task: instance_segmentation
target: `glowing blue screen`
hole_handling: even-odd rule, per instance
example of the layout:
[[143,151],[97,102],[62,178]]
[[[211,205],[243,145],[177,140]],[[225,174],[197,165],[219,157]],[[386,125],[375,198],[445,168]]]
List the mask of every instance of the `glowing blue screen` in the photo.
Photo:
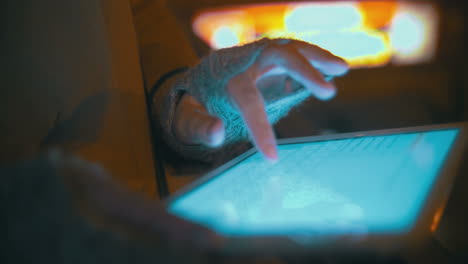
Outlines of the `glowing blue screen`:
[[279,162],[272,164],[263,160],[258,152],[202,185],[178,198],[169,205],[170,212],[181,217],[207,226],[225,235],[254,235],[329,234],[382,232],[386,233],[403,232],[412,227],[458,133],[457,129],[424,132],[373,136],[326,141],[283,145],[279,146]]

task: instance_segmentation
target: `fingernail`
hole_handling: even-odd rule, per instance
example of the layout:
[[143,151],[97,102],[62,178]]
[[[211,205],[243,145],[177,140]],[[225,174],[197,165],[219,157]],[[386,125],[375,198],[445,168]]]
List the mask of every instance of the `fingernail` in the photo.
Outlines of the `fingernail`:
[[278,160],[278,154],[276,144],[272,145],[268,145],[265,149],[264,155],[265,155],[266,160],[272,163],[276,163]]
[[224,129],[220,129],[214,133],[213,134],[211,138],[211,145],[214,147],[220,146],[223,142],[225,137]]
[[339,72],[338,76],[341,76],[346,74],[347,73],[348,73],[350,67],[348,63],[343,59],[342,58],[339,64],[342,67],[341,72]]
[[224,141],[225,137],[225,130],[223,124],[217,120],[218,121],[213,122],[209,127],[207,135],[208,139],[207,142],[210,147],[217,147],[221,145]]
[[326,86],[322,86],[322,88],[319,93],[320,93],[319,98],[323,100],[328,100],[334,97],[336,93],[336,89],[332,83],[327,83],[327,85]]

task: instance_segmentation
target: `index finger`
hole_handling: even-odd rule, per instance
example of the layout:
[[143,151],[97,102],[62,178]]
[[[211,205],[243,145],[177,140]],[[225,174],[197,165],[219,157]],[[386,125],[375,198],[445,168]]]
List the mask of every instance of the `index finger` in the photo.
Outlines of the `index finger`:
[[231,96],[239,110],[249,131],[251,137],[255,146],[268,160],[275,161],[278,157],[276,145],[276,140],[265,110],[265,105],[261,94],[257,88],[256,88],[254,79],[250,78],[248,74],[241,74],[233,77],[227,84],[227,91]]

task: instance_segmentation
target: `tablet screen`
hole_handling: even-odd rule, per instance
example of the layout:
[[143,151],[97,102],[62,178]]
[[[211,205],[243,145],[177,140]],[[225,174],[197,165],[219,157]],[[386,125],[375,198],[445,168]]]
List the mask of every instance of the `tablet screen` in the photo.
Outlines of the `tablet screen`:
[[169,205],[169,211],[183,218],[200,223],[226,235],[236,236],[249,235],[274,235],[364,233],[370,232],[385,233],[399,233],[407,231],[415,221],[446,157],[459,132],[458,128],[433,131],[373,136],[314,142],[279,145],[279,162],[272,164],[263,160],[260,154],[256,153],[215,177],[178,198]]

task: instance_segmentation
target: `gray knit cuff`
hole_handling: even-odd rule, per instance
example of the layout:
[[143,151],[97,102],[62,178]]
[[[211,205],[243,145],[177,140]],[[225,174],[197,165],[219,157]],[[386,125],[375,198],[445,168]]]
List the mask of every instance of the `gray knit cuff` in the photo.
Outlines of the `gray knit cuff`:
[[245,138],[247,134],[242,118],[229,99],[225,90],[227,83],[231,78],[248,69],[256,60],[266,46],[270,44],[271,39],[262,39],[262,40],[241,46],[223,49],[214,51],[200,62],[197,66],[193,67],[188,71],[174,85],[175,90],[186,92],[195,97],[198,101],[202,103],[210,114],[219,117],[223,122],[227,131],[225,141],[227,144],[237,142]]

